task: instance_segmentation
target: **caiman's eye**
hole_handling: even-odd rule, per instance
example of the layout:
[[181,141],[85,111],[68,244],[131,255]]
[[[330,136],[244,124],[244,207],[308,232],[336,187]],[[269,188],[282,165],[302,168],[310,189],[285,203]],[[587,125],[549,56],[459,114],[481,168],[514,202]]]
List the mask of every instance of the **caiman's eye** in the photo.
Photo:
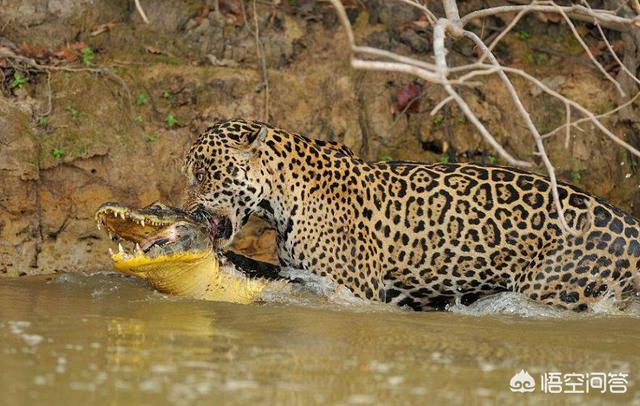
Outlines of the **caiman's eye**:
[[203,171],[199,171],[195,173],[195,177],[196,183],[200,184],[201,183],[205,180],[205,172]]

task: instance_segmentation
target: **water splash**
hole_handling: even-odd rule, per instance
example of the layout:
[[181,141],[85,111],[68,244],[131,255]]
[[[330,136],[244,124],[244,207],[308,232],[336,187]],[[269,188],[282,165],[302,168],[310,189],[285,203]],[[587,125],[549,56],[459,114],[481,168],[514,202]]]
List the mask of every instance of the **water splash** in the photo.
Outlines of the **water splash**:
[[351,311],[402,311],[402,309],[379,302],[375,302],[362,299],[356,296],[347,288],[334,282],[327,277],[323,277],[304,270],[289,267],[281,268],[280,275],[299,283],[293,284],[293,292],[282,293],[284,292],[267,293],[261,297],[265,302],[273,302],[293,304],[315,307],[324,307],[328,306],[336,309],[347,308]]
[[535,302],[520,293],[512,292],[504,292],[482,298],[470,305],[466,306],[458,302],[448,307],[447,310],[454,313],[479,316],[495,314],[512,315],[528,318],[568,318],[591,317],[595,315],[620,316],[631,316],[636,317],[640,316],[640,301],[634,300],[627,303],[621,303],[612,298],[605,298],[595,303],[589,312],[579,313]]

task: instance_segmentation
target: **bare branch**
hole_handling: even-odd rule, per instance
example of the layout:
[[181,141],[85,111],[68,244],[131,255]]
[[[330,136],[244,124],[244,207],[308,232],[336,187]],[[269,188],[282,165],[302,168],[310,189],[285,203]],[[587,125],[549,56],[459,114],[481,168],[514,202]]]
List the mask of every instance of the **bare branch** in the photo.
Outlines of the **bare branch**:
[[524,9],[528,12],[535,11],[556,13],[559,6],[569,17],[582,21],[592,23],[597,20],[602,26],[619,31],[628,31],[635,28],[640,27],[640,16],[632,19],[617,16],[612,12],[608,10],[596,9],[591,10],[579,5],[566,6],[564,7],[555,5],[553,2],[543,2],[554,5],[536,4],[531,4],[527,1],[511,0],[520,3],[526,3],[528,4],[509,6],[502,6],[479,10],[466,15],[460,20],[463,27],[467,25],[471,20],[499,14],[518,12]]
[[421,4],[416,1],[410,0],[399,0],[399,2],[410,5],[419,9],[425,14],[429,22],[429,23],[433,25],[437,20],[437,19],[433,13],[425,6]]
[[439,110],[443,108],[446,104],[454,100],[455,99],[451,96],[448,96],[439,103],[431,110],[430,114],[431,116],[435,116]]
[[141,5],[139,0],[135,0],[135,5],[137,10],[145,24],[149,24],[149,21]]
[[[565,128],[570,127],[574,127],[578,128],[577,125],[591,120],[591,117],[584,117],[577,120],[560,126],[542,136],[543,139],[550,137]],[[624,103],[620,105],[613,109],[601,114],[594,116],[598,119],[605,118],[621,110],[630,105],[637,100],[640,96],[640,92],[634,96]]]
[[[623,71],[634,81],[640,85],[640,79],[637,78],[636,75],[629,71],[629,70],[619,58],[617,54],[611,45],[605,34],[602,29],[601,25],[595,20],[594,24],[597,28],[601,37],[607,48],[610,53],[615,60]],[[586,7],[591,8],[586,0],[582,0]],[[639,0],[635,0],[637,5]]]
[[[548,173],[552,188],[552,195],[561,224],[564,229],[574,235],[579,233],[570,227],[567,222],[565,217],[563,208],[561,203],[557,186],[557,178],[555,174],[555,170],[547,154],[540,134],[530,117],[528,112],[522,103],[513,85],[503,70],[497,70],[498,75],[507,88],[512,99],[529,130],[533,136],[539,154]],[[501,66],[495,57],[479,37],[474,33],[470,31],[465,31],[465,36],[470,39],[479,47],[480,47],[494,66],[499,67]]]
[[[467,118],[480,132],[485,139],[504,159],[512,165],[526,167],[532,166],[529,162],[516,159],[503,148],[501,144],[497,141],[480,121],[460,95],[455,91],[449,83],[443,85],[449,95],[458,105]],[[445,30],[450,26],[450,22],[445,19],[440,19],[436,24],[434,31],[434,53],[439,70],[442,80],[446,79],[447,66],[445,53],[444,42]]]
[[263,115],[263,120],[268,121],[269,119],[269,110],[270,96],[269,87],[268,72],[266,64],[266,58],[264,54],[264,49],[262,44],[260,40],[259,25],[257,14],[256,5],[256,1],[254,0],[253,3],[253,16],[255,27],[254,33],[256,46],[256,52],[259,63],[261,67],[262,75],[262,84],[264,85],[265,95]]
[[596,59],[593,55],[591,51],[578,32],[575,27],[571,20],[567,15],[560,6],[555,6],[557,7],[559,15],[560,13],[570,28],[574,36],[578,41],[588,55],[591,60],[605,77],[615,85],[621,95],[626,96],[621,86],[606,70]]
[[[437,19],[429,9],[415,0],[397,0],[423,11],[433,26],[433,53],[435,64],[396,54],[392,52],[371,47],[357,46],[350,22],[340,0],[329,0],[333,5],[346,32],[353,55],[350,61],[353,67],[359,69],[382,70],[409,74],[442,86],[448,95],[431,110],[432,116],[448,103],[454,100],[465,116],[478,130],[483,137],[509,164],[517,166],[532,166],[530,162],[519,160],[510,155],[481,122],[454,86],[469,85],[472,78],[496,73],[509,93],[517,110],[533,138],[537,151],[533,154],[540,156],[550,180],[552,196],[562,230],[574,234],[578,234],[568,224],[559,195],[557,179],[553,165],[545,149],[543,140],[564,128],[566,132],[564,147],[568,148],[572,128],[580,129],[577,125],[581,122],[590,122],[613,141],[639,157],[640,151],[613,133],[598,120],[623,108],[633,102],[640,94],[612,111],[596,116],[583,106],[553,90],[536,78],[522,70],[500,65],[492,50],[526,13],[534,11],[560,14],[591,60],[605,77],[613,83],[620,93],[624,95],[622,87],[596,59],[576,29],[571,18],[595,23],[609,50],[627,74],[631,74],[620,61],[603,32],[601,26],[626,31],[640,27],[640,18],[622,18],[607,10],[595,10],[586,5],[559,6],[553,1],[535,1],[520,5],[489,8],[470,13],[461,18],[455,0],[442,0],[446,18]],[[523,104],[508,74],[519,75],[565,105],[566,123],[547,134],[541,135]],[[478,61],[471,64],[449,67],[446,58],[445,38],[447,34],[454,38],[467,37],[483,52]],[[472,20],[494,15],[514,12],[518,14],[488,46],[475,33],[465,30],[464,26]],[[572,108],[585,116],[579,120],[571,122]],[[491,64],[483,63],[486,58]],[[521,4],[521,0],[511,0]]]

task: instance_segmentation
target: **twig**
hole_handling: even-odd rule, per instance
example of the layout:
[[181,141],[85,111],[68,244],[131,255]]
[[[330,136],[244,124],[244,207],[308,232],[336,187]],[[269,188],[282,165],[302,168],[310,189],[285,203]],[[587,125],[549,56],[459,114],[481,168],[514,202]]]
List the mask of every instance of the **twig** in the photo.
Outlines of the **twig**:
[[255,26],[255,34],[256,50],[257,56],[260,61],[262,70],[262,80],[265,87],[265,94],[263,120],[268,121],[269,119],[269,88],[268,73],[266,63],[266,59],[262,47],[259,36],[259,26],[256,7],[256,2],[257,1],[253,0],[253,15]]
[[449,96],[448,96],[440,102],[431,110],[430,114],[431,116],[435,116],[439,110],[443,108],[446,104],[454,100],[453,97]]
[[568,104],[586,116],[587,116],[585,121],[590,121],[608,137],[613,141],[626,149],[636,156],[640,157],[640,151],[608,130],[596,117],[596,116],[587,109],[578,103],[561,95],[547,86],[542,82],[529,74],[519,69],[502,66],[501,68],[492,70],[490,69],[474,72],[467,77],[482,75],[492,74],[501,70],[510,73],[518,75],[530,81],[546,93],[558,99],[564,103]]
[[396,117],[387,131],[388,132],[390,132],[409,109],[417,102],[426,94],[426,91],[422,91],[419,95],[411,99],[402,110],[398,113]]
[[565,144],[564,142],[565,149],[569,149],[571,130],[571,107],[567,104],[565,104],[566,114],[566,125]]
[[48,93],[47,97],[48,101],[48,107],[46,111],[39,116],[41,117],[46,117],[50,115],[52,111],[52,99],[51,78],[51,72],[47,70],[47,85]]
[[625,97],[625,93],[621,86],[606,70],[597,60],[593,55],[591,51],[580,35],[577,31],[574,25],[571,20],[567,15],[560,6],[556,6],[558,12],[565,20],[567,24],[570,28],[575,37],[588,55],[594,64],[608,80],[612,82],[616,87],[621,95]]
[[[527,7],[522,9],[512,20],[506,27],[494,40],[488,47],[492,53],[497,45],[513,28],[520,20],[522,17],[530,11],[530,8],[534,6],[536,2],[534,2]],[[487,54],[483,54],[480,59],[481,63],[486,55]]]
[[145,24],[149,24],[149,21],[139,1],[140,0],[135,0],[135,2],[136,8],[142,19]]
[[107,68],[72,67],[68,66],[41,65],[34,60],[14,53],[4,48],[0,48],[0,58],[5,58],[19,62],[39,71],[51,72],[52,71],[77,72],[88,72],[108,76],[113,80],[119,83],[126,92],[129,106],[129,111],[132,111],[133,99],[130,89],[124,80],[119,76]]
[[[591,117],[585,117],[563,125],[562,125],[547,133],[541,136],[544,139],[550,137],[556,133],[569,126],[579,128],[576,126],[587,121],[591,121]],[[640,92],[634,96],[626,102],[620,105],[613,109],[595,116],[598,119],[605,118],[621,110],[630,105],[637,99],[640,97]]]
[[435,24],[437,20],[437,19],[433,13],[425,6],[415,1],[411,0],[398,0],[402,3],[404,3],[410,5],[419,9],[424,13],[428,20],[431,25]]
[[[623,71],[634,81],[640,85],[640,79],[637,78],[636,75],[629,71],[629,70],[619,58],[617,54],[611,45],[600,25],[596,20],[594,24],[597,28],[602,39],[610,53],[614,59]],[[591,8],[587,2],[582,0],[586,7]],[[638,1],[639,0],[635,0],[637,4]]]

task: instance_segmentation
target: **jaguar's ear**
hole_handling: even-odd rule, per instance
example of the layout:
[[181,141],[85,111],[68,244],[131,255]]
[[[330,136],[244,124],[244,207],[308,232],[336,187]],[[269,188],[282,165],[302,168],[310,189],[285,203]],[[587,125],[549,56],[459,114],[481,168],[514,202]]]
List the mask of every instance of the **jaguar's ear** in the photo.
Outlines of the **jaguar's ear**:
[[263,126],[257,131],[249,134],[247,138],[248,144],[248,149],[253,151],[259,147],[264,141],[268,132],[267,126]]

